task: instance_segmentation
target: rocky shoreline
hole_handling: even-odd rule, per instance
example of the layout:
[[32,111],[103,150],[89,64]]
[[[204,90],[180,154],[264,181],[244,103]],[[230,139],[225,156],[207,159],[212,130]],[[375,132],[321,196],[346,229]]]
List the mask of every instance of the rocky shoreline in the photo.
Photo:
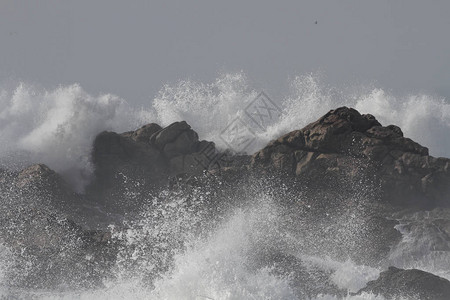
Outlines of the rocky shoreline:
[[[402,235],[395,227],[399,225],[399,220],[409,215],[433,210],[443,215],[432,223],[442,235],[441,251],[450,251],[445,248],[450,242],[450,159],[430,157],[427,148],[405,137],[401,129],[395,125],[383,126],[371,115],[362,115],[354,109],[343,107],[331,111],[306,127],[283,135],[252,155],[239,155],[217,149],[212,142],[199,140],[198,134],[184,121],[174,123],[164,128],[153,123],[126,133],[101,132],[93,142],[92,161],[95,167],[95,177],[83,195],[75,193],[62,177],[43,164],[37,164],[18,172],[0,171],[0,182],[3,200],[0,237],[19,257],[16,268],[21,271],[28,260],[41,261],[24,277],[13,273],[14,285],[41,288],[52,286],[93,287],[101,285],[102,278],[109,277],[123,243],[106,225],[123,226],[123,216],[139,214],[142,208],[159,205],[162,193],[171,194],[182,193],[188,200],[202,194],[202,204],[189,204],[193,209],[201,211],[200,226],[213,226],[234,208],[252,205],[252,196],[262,189],[272,194],[283,211],[285,223],[283,230],[304,239],[294,250],[288,246],[275,249],[263,249],[248,268],[273,267],[276,274],[295,274],[292,285],[311,287],[309,296],[326,293],[343,296],[349,293],[328,282],[327,275],[312,276],[293,253],[299,250],[306,254],[324,253],[338,259],[350,259],[359,263],[385,269],[377,280],[370,282],[357,293],[370,292],[388,297],[401,296],[420,299],[450,299],[450,281],[417,269],[404,270],[391,267],[386,259],[392,248],[402,240]],[[170,265],[159,265],[160,270],[170,270]],[[74,281],[66,278],[65,273],[73,274]],[[349,238],[355,239],[358,243],[348,243]],[[345,230],[349,224],[358,228]],[[298,297],[306,296],[299,291]]]

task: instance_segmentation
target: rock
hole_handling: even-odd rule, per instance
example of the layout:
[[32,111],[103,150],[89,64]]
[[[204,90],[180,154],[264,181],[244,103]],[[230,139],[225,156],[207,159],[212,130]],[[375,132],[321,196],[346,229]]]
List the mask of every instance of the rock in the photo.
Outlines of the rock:
[[435,158],[428,155],[428,149],[405,137],[399,127],[392,125],[384,127],[371,115],[363,115],[351,108],[341,107],[326,114],[317,121],[310,124],[302,129],[291,132],[271,142],[264,148],[254,154],[252,158],[251,167],[264,173],[280,172],[303,179],[304,184],[316,183],[317,188],[326,188],[335,189],[343,181],[347,188],[351,182],[358,182],[363,179],[370,183],[373,189],[378,189],[380,200],[402,207],[411,206],[426,208],[432,208],[438,206],[450,206],[450,175],[449,170],[450,160],[445,158]]
[[74,192],[69,184],[65,182],[61,176],[44,164],[35,164],[21,171],[17,175],[12,176],[14,185],[21,194],[24,199],[41,199],[41,201],[46,201],[46,205],[57,207],[58,209],[67,213],[76,210],[76,206],[80,201],[80,196]]
[[163,128],[157,124],[153,123],[151,123],[143,126],[139,129],[133,132],[132,131],[131,138],[137,142],[150,143],[150,139],[153,134],[161,130]]
[[141,129],[137,130],[144,135],[133,133],[131,135],[125,134],[121,135],[113,132],[103,132],[98,135],[94,141],[92,159],[95,166],[95,173],[98,180],[105,182],[113,181],[118,172],[128,173],[140,173],[153,180],[162,174],[168,166],[162,156],[161,152],[154,146],[148,143],[137,142],[133,137],[137,138],[145,136]]
[[179,134],[173,142],[168,143],[164,145],[163,150],[164,155],[169,159],[178,156],[191,153],[196,150],[196,146],[198,142],[198,136],[193,130],[183,131],[180,135]]
[[57,173],[52,170],[47,166],[43,164],[35,164],[23,170],[18,174],[17,178],[16,183],[19,188],[23,188],[30,185],[35,184],[40,185],[48,183],[53,184],[62,184],[62,180]]
[[[86,215],[82,215],[77,209],[82,206],[81,196],[74,193],[58,174],[45,165],[41,164],[35,164],[19,172],[9,172],[2,174],[2,178],[8,186],[0,185],[0,239],[3,245],[7,246],[14,256],[13,267],[5,271],[10,282],[3,282],[9,286],[21,288],[25,287],[44,288],[63,286],[70,287],[92,287],[100,285],[108,272],[108,267],[114,263],[116,250],[108,233],[103,231],[97,231],[93,233],[84,229],[72,219],[81,221]],[[84,257],[93,257],[92,261],[88,261]]]
[[152,135],[151,140],[152,143],[156,145],[159,149],[163,149],[165,145],[172,142],[176,140],[179,135],[186,131],[192,130],[190,126],[184,121],[180,121],[182,122],[175,122],[164,128]]
[[95,179],[86,190],[87,197],[97,203],[102,203],[117,211],[127,210],[148,198],[150,194],[157,193],[158,188],[165,187],[170,181],[170,177],[183,175],[199,175],[209,168],[217,168],[213,158],[219,154],[213,142],[199,141],[198,134],[184,121],[174,123],[164,128],[154,123],[148,124],[136,130],[120,134],[113,132],[102,132],[96,138],[93,146],[92,159],[95,169]]
[[380,294],[389,299],[396,297],[405,297],[408,299],[431,300],[445,300],[450,299],[450,281],[427,272],[415,269],[406,270],[393,267],[389,267],[389,269],[381,273],[378,279],[368,282],[365,288],[361,289],[357,294],[361,294],[363,292],[367,292],[379,295]]

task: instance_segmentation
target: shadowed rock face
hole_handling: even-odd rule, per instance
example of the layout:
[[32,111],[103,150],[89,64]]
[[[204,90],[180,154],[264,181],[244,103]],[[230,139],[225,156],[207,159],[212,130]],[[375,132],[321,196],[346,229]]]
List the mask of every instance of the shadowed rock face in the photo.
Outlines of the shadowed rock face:
[[103,132],[98,135],[94,142],[93,160],[96,170],[96,176],[99,181],[109,181],[113,175],[119,172],[132,172],[137,174],[141,174],[145,177],[156,181],[166,179],[163,177],[184,173],[200,173],[205,168],[202,164],[203,154],[202,150],[208,147],[214,152],[216,151],[214,143],[205,141],[199,141],[197,133],[184,121],[180,122],[176,122],[164,128],[152,123],[144,126],[136,131],[119,134],[112,132]]
[[365,288],[361,289],[357,294],[361,294],[363,292],[370,292],[376,294],[380,294],[390,299],[392,297],[407,297],[407,299],[430,300],[445,300],[450,299],[450,281],[423,271],[415,269],[406,270],[393,267],[389,267],[387,271],[382,272],[377,280],[368,282]]
[[402,206],[414,206],[430,208],[436,206],[449,206],[450,176],[449,170],[450,160],[445,158],[435,158],[428,155],[428,149],[403,136],[401,129],[393,125],[383,127],[372,115],[362,115],[354,109],[343,107],[331,111],[317,121],[300,130],[293,131],[273,141],[260,151],[253,155],[251,166],[256,169],[261,169],[265,172],[278,171],[294,176],[316,185],[319,188],[327,187],[327,181],[333,182],[337,178],[347,178],[349,182],[363,177],[373,182],[373,187],[380,187],[380,195],[381,199],[392,204]]
[[166,185],[172,176],[183,174],[201,174],[208,162],[204,154],[204,150],[209,147],[208,151],[217,152],[213,142],[199,141],[197,133],[184,121],[174,123],[164,128],[152,123],[144,126],[137,130],[120,134],[113,132],[103,132],[98,135],[94,142],[92,157],[95,168],[95,180],[87,189],[88,197],[97,202],[103,202],[107,205],[117,205],[123,208],[131,207],[135,203],[128,203],[126,191],[132,189],[134,200],[138,202],[140,197],[148,197],[148,193],[154,191],[159,187]]

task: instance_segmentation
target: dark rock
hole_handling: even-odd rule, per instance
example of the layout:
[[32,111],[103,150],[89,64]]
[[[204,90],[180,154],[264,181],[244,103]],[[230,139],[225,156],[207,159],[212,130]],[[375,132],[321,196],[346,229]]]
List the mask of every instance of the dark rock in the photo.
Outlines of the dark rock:
[[195,151],[197,147],[195,147],[198,142],[198,136],[193,130],[189,130],[183,132],[177,136],[175,140],[171,142],[164,145],[163,150],[164,155],[169,159],[178,156],[191,153]]
[[392,125],[384,127],[371,115],[361,115],[354,109],[342,107],[328,113],[317,121],[310,124],[301,130],[295,130],[273,141],[252,156],[251,167],[265,173],[280,172],[303,178],[305,182],[321,182],[316,187],[323,188],[329,183],[330,188],[336,189],[340,182],[354,182],[363,179],[371,183],[373,189],[378,189],[380,198],[384,201],[399,206],[411,206],[430,208],[437,206],[450,206],[450,175],[449,170],[450,160],[443,158],[435,158],[428,155],[428,149],[407,138],[403,137],[403,133],[399,127]]
[[141,127],[141,128],[133,132],[132,131],[131,138],[137,142],[150,143],[150,139],[153,134],[161,130],[163,128],[157,124],[153,123],[151,123]]
[[118,208],[128,210],[148,198],[160,188],[165,186],[169,183],[172,176],[179,176],[183,174],[192,175],[201,175],[206,169],[214,167],[214,158],[218,153],[213,142],[199,141],[198,134],[184,121],[174,123],[164,128],[154,123],[146,125],[134,131],[118,134],[114,132],[102,132],[95,139],[93,149],[92,158],[95,168],[95,179],[87,189],[86,194],[90,200],[109,206],[114,210]]
[[433,300],[445,300],[450,299],[450,281],[427,272],[415,269],[404,270],[393,267],[389,267],[387,271],[382,272],[377,280],[368,282],[365,288],[361,289],[357,294],[361,294],[363,292],[370,292],[376,294],[380,294],[390,299],[394,297],[405,297],[408,299]]
[[151,140],[151,142],[155,144],[158,148],[162,150],[166,144],[170,143],[175,141],[179,135],[186,131],[192,130],[191,129],[191,127],[184,121],[180,121],[182,122],[176,122],[164,128],[152,135]]

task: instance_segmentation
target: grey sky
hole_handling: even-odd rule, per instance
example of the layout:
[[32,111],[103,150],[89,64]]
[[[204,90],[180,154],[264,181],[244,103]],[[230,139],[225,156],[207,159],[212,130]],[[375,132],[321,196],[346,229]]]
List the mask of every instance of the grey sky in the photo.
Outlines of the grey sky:
[[103,92],[114,93],[133,103],[143,103],[154,96],[164,83],[188,77],[208,83],[220,72],[244,71],[257,88],[263,88],[273,94],[279,93],[290,76],[321,71],[330,84],[374,83],[378,86],[400,92],[426,91],[450,98],[450,1],[421,1],[417,0],[383,1],[201,1],[60,1],[52,0],[28,1],[0,0],[0,80],[4,82],[22,80],[51,88],[60,84],[80,83],[87,91],[95,94]]

